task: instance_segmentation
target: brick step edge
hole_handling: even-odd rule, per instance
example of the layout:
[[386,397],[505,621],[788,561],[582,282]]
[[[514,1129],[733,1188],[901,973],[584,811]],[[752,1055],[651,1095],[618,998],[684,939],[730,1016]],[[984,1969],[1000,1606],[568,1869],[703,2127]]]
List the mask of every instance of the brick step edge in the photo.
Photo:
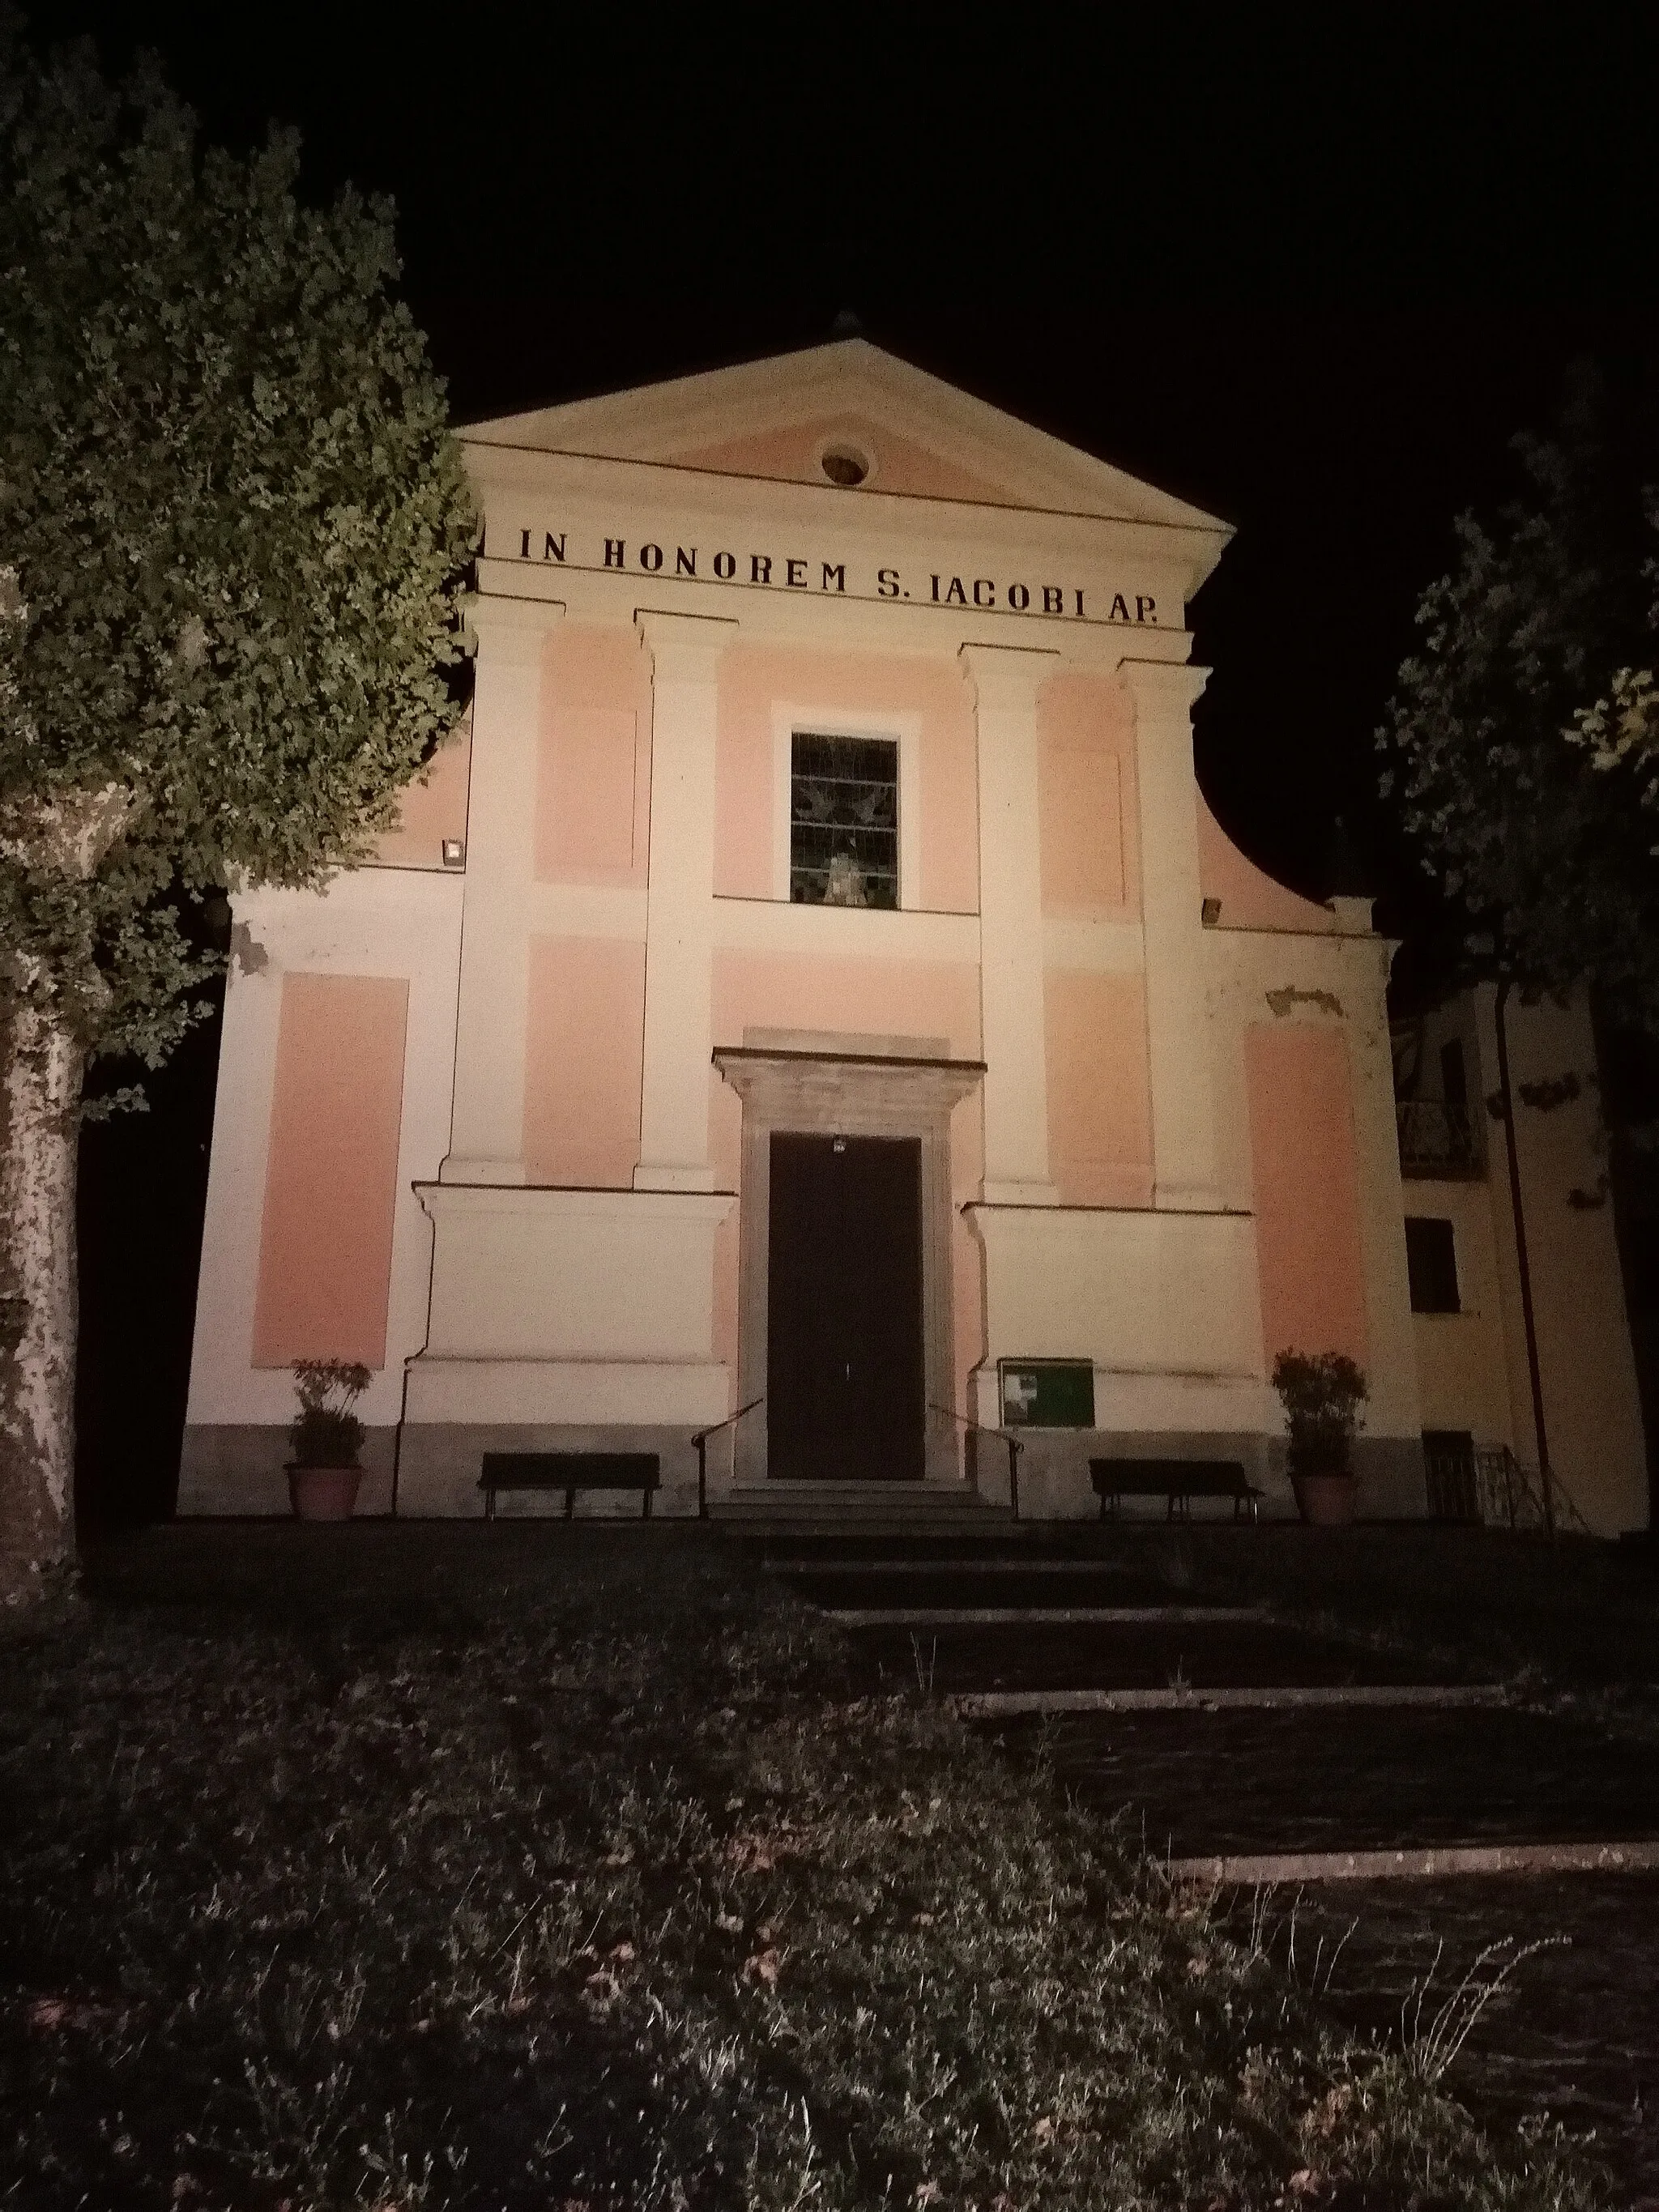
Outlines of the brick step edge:
[[1600,1843],[1520,1843],[1361,1850],[1207,1856],[1158,1861],[1161,1869],[1176,1881],[1261,1887],[1316,1881],[1431,1880],[1443,1876],[1534,1873],[1659,1873],[1659,1838]]
[[1416,1707],[1433,1710],[1499,1705],[1511,1701],[1502,1686],[1401,1684],[1226,1686],[1176,1689],[1054,1689],[957,1692],[946,1700],[963,1718],[985,1718],[1064,1713],[1248,1710]]

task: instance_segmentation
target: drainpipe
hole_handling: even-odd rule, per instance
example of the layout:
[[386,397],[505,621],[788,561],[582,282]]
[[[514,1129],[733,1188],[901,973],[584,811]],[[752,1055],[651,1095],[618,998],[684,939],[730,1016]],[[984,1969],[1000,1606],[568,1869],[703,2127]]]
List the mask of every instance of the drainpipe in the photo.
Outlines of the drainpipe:
[[1496,1035],[1499,1084],[1528,1366],[1537,1444],[1543,1514],[1547,1534],[1555,1534],[1554,1504],[1519,1167],[1507,1038],[1506,1006],[1511,985],[1507,975],[1499,982],[1496,1000]]

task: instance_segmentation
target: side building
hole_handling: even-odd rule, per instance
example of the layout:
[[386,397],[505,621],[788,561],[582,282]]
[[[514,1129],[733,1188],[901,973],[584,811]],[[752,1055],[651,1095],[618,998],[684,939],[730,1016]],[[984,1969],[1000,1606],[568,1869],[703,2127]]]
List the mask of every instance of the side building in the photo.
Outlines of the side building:
[[[1371,1378],[1361,1510],[1407,1516],[1426,1510],[1420,1324],[1413,1313],[1386,989],[1390,952],[1358,898],[1315,905],[1268,879],[1229,843],[1194,777],[1188,605],[1226,548],[1224,524],[854,339],[806,353],[475,427],[465,444],[484,518],[471,728],[444,750],[379,860],[315,894],[258,891],[237,898],[179,1510],[281,1511],[292,1360],[355,1358],[370,1367],[371,1509],[471,1515],[486,1449],[645,1449],[662,1455],[665,1511],[696,1510],[694,1434],[745,1409],[714,1460],[720,1485],[805,1478],[1006,1481],[963,1437],[1028,1412],[1021,1504],[1032,1515],[1092,1512],[1091,1453],[1234,1456],[1287,1503],[1270,1358],[1282,1346],[1350,1352]],[[1032,1370],[1066,1377],[1065,1420],[1031,1406]]]
[[1609,1191],[1595,1039],[1584,1003],[1525,1005],[1513,999],[1500,1014],[1496,988],[1489,984],[1395,1027],[1395,1080],[1409,1272],[1431,1512],[1445,1518],[1537,1519],[1544,1510],[1540,1465],[1551,1468],[1552,1508],[1561,1525],[1610,1534],[1647,1525],[1650,1497],[1638,1387]]

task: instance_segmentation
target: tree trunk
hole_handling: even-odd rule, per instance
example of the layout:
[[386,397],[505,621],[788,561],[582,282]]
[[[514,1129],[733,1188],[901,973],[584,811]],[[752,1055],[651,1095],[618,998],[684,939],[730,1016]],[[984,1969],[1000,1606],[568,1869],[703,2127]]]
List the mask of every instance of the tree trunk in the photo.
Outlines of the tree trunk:
[[81,1048],[34,1007],[14,1004],[0,1033],[0,1603],[12,1603],[38,1587],[43,1570],[72,1555],[75,1371],[76,1340],[76,1201],[78,1115],[83,1058]]

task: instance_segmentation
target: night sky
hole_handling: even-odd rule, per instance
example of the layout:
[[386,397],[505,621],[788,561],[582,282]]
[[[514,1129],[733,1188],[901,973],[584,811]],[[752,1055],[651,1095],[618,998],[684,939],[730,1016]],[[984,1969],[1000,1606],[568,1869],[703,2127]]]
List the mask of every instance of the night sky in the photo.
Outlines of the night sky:
[[[90,32],[111,67],[153,46],[213,140],[245,149],[273,118],[301,128],[308,195],[351,181],[397,200],[406,286],[461,421],[823,342],[844,310],[881,346],[1234,522],[1239,535],[1192,611],[1198,659],[1216,671],[1196,716],[1200,780],[1220,818],[1253,857],[1304,890],[1326,890],[1334,817],[1343,815],[1385,923],[1424,938],[1433,905],[1376,797],[1372,745],[1422,586],[1449,565],[1454,514],[1492,506],[1515,487],[1512,434],[1550,423],[1570,362],[1593,355],[1615,385],[1651,401],[1659,356],[1650,55],[1595,15],[1515,11],[1478,29],[1398,10],[1364,44],[1340,12],[1282,29],[1253,9],[1212,30],[1196,11],[1100,11],[1081,34],[1070,11],[672,9],[233,9],[137,3],[30,9],[40,43]],[[87,1475],[90,1492],[163,1506],[181,1398],[194,1262],[167,1224],[198,1205],[212,1064],[210,1036],[155,1085],[152,1115],[91,1136],[85,1149]],[[125,1349],[114,1321],[137,1269],[169,1319]]]

